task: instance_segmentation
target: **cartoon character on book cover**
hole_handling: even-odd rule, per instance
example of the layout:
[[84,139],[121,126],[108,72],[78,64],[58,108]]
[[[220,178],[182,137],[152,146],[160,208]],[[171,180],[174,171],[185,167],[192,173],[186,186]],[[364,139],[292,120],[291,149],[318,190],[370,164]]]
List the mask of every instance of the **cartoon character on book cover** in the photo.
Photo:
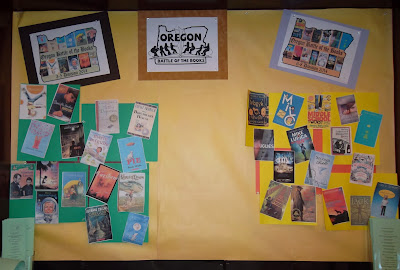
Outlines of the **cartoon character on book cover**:
[[118,178],[120,173],[119,171],[107,166],[100,164],[96,171],[92,181],[87,191],[86,195],[94,199],[107,203]]
[[309,160],[310,158],[311,151],[314,150],[314,146],[308,129],[307,126],[303,126],[295,129],[289,130],[287,131],[287,135],[292,151],[294,151],[295,155],[295,164],[300,163]]
[[350,209],[351,225],[368,225],[368,221],[370,217],[371,209],[371,197],[369,196],[350,196]]
[[378,182],[376,186],[375,191],[373,197],[371,208],[371,216],[381,218],[396,218],[396,215],[398,208],[400,193],[400,187],[396,185],[386,184],[387,183]]
[[36,164],[36,175],[35,188],[38,190],[58,190],[59,182],[59,163],[55,161],[37,161]]
[[351,168],[350,179],[350,183],[359,184],[363,185],[370,186],[372,185],[373,175],[374,169],[375,155],[370,154],[354,153]]
[[136,244],[141,245],[143,244],[146,232],[148,227],[149,221],[149,217],[147,216],[142,215],[133,213],[129,213],[124,232],[122,239],[123,242],[128,242]]
[[59,223],[59,214],[58,195],[58,191],[37,191],[35,213],[35,224],[55,224]]
[[118,212],[127,212],[142,213],[144,212],[145,196],[145,173],[120,173],[119,177],[118,186]]
[[283,216],[289,196],[290,196],[291,188],[280,183],[272,180],[271,179],[268,189],[266,193],[260,213],[261,213],[276,219],[281,220]]
[[112,233],[111,222],[108,205],[101,205],[99,206],[89,207],[85,209],[86,225],[87,225],[88,241],[90,243],[102,242],[103,241],[112,240],[113,236]]
[[339,188],[335,188],[326,190],[322,190],[324,199],[327,212],[333,225],[335,225],[341,223],[348,222],[349,220],[348,210],[345,199],[344,194],[342,187],[337,187]]
[[268,94],[261,93],[257,92],[254,92],[249,90],[248,93],[248,125],[257,126],[263,126],[267,127],[269,124],[269,98]]
[[144,151],[143,145],[142,138],[134,136],[130,137],[117,140],[120,153],[121,163],[123,172],[133,172],[141,170],[145,170],[147,167]]
[[274,151],[274,180],[278,182],[287,183],[294,183],[294,152],[292,151]]
[[349,124],[351,123],[358,122],[359,118],[354,94],[345,96],[341,97],[336,98],[338,110],[341,122],[341,125]]
[[63,159],[82,156],[85,147],[84,130],[82,123],[74,123],[72,124],[60,125],[61,147],[61,151]]
[[67,86],[68,85],[59,84],[53,100],[52,104],[48,113],[49,116],[62,121],[66,122],[70,122],[78,97],[80,90]]
[[316,223],[316,188],[312,186],[298,185],[292,185],[291,190],[291,220],[295,222],[309,222]]
[[352,145],[351,128],[349,127],[331,127],[331,154],[334,155],[350,155],[352,152]]
[[311,128],[326,128],[330,126],[331,122],[331,95],[313,95],[308,97],[307,101],[308,105],[308,126]]
[[273,122],[279,125],[289,128],[294,128],[304,100],[304,98],[287,92],[283,91]]
[[105,162],[109,147],[111,143],[112,139],[112,135],[105,134],[92,130],[91,130],[88,137],[84,150],[81,161],[80,162],[88,165],[96,167],[100,164],[102,164]]
[[33,199],[33,193],[34,189],[33,184],[35,179],[34,170],[34,164],[11,164],[10,187],[10,199]]
[[273,161],[274,149],[274,132],[273,130],[261,129],[256,129],[258,128],[254,129],[254,150],[255,160]]
[[305,179],[305,184],[325,189],[327,189],[330,178],[333,165],[334,161],[334,156],[320,152],[315,151],[311,151],[311,156]]
[[50,141],[55,126],[51,124],[35,120],[31,120],[24,142],[21,149],[21,153],[29,154],[37,157],[44,158],[46,154]]
[[20,84],[20,106],[19,119],[46,119],[47,105],[46,106],[47,98],[47,85],[40,85]]
[[86,172],[62,172],[62,194],[61,207],[86,207],[86,200],[85,196],[86,188]]
[[157,112],[158,107],[154,105],[142,103],[137,101],[134,106],[129,125],[127,133],[130,135],[137,136],[146,139],[150,139],[151,134]]

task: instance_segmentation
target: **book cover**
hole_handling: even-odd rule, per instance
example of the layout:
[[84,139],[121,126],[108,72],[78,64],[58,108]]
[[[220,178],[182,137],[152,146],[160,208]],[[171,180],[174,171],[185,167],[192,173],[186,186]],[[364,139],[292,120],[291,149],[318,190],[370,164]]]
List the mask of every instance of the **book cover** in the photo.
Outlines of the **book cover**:
[[350,196],[350,209],[351,225],[368,225],[368,221],[370,217],[371,209],[371,197],[369,196]]
[[295,222],[305,222],[316,223],[316,216],[317,212],[316,205],[316,188],[312,186],[298,185],[292,185],[291,190],[291,220]]
[[324,199],[327,212],[333,225],[335,225],[341,223],[348,222],[349,220],[348,210],[345,199],[344,194],[342,187],[337,187],[339,188],[335,188],[322,191]]
[[80,90],[61,84],[59,84],[48,113],[48,116],[52,117],[59,120],[66,122],[70,122],[76,103]]
[[59,162],[55,161],[37,161],[36,164],[36,172],[35,189],[40,190],[58,190],[59,184]]
[[158,107],[154,105],[139,102],[135,102],[129,125],[127,133],[131,135],[137,136],[146,139],[150,139],[151,134]]
[[334,156],[320,152],[314,151],[311,152],[311,156],[307,171],[305,180],[305,184],[325,189],[327,189],[334,161]]
[[10,177],[10,199],[33,199],[33,190],[34,192],[33,184],[35,180],[34,169],[34,164],[11,164]]
[[35,224],[55,224],[59,223],[59,214],[58,195],[58,191],[37,191],[36,195],[35,218]]
[[341,125],[349,124],[351,123],[358,122],[359,118],[354,94],[345,96],[341,97],[336,98],[339,115],[341,123]]
[[351,168],[350,179],[350,183],[365,185],[367,186],[371,186],[372,184],[374,169],[375,155],[370,154],[354,153]]
[[20,102],[19,115],[19,119],[30,119],[28,120],[37,119],[46,119],[47,105],[46,106],[47,98],[47,85],[40,85],[20,84]]
[[392,219],[396,218],[396,215],[398,208],[400,192],[400,187],[396,185],[386,184],[387,183],[378,182],[375,189],[372,201],[371,210],[371,216],[381,218],[392,218]]
[[352,145],[351,128],[349,127],[331,127],[331,154],[334,155],[351,155],[352,153]]
[[147,216],[142,215],[134,213],[129,213],[125,228],[122,239],[123,242],[128,242],[140,245],[142,245],[145,237],[149,222],[149,217]]
[[283,216],[286,206],[289,197],[291,192],[291,188],[280,183],[272,180],[271,179],[268,189],[266,193],[260,213],[261,213],[276,219],[281,220]]
[[308,97],[307,101],[308,105],[308,126],[311,128],[326,128],[330,126],[331,122],[331,95],[313,95]]
[[118,181],[118,212],[127,212],[142,213],[144,212],[145,196],[145,188],[146,190],[145,181],[145,173],[120,173]]
[[272,122],[288,128],[294,128],[304,100],[304,98],[287,92],[283,91],[276,113]]
[[278,182],[287,183],[294,183],[294,152],[292,151],[274,151],[274,180]]
[[63,160],[64,159],[82,156],[85,146],[84,132],[84,128],[82,123],[75,123],[71,124],[60,125],[61,150]]
[[133,172],[141,170],[145,170],[147,167],[144,151],[143,145],[142,138],[134,136],[130,137],[117,140],[120,153],[121,164],[122,166],[123,172]]
[[256,129],[258,128],[254,129],[254,150],[255,160],[273,161],[274,149],[274,132],[273,130],[261,129]]
[[314,146],[308,129],[307,126],[303,126],[295,129],[289,130],[287,131],[287,135],[292,151],[294,151],[295,157],[295,164],[300,163],[309,160],[310,158],[311,151],[314,150]]
[[96,167],[100,164],[104,164],[112,139],[112,135],[105,134],[92,130],[91,130],[88,137],[84,150],[81,161],[80,162],[88,165]]
[[249,90],[248,93],[248,125],[255,126],[261,126],[268,127],[269,123],[269,98],[268,94],[261,93],[257,92],[254,92]]
[[108,205],[98,205],[100,206],[87,207],[85,210],[86,225],[87,225],[88,241],[89,243],[104,242],[102,241],[112,240],[113,236],[112,235],[111,220]]
[[86,172],[62,172],[62,190],[61,207],[86,207],[86,199],[85,195],[86,189]]
[[29,154],[37,157],[44,158],[46,154],[50,141],[55,126],[51,124],[35,120],[31,120],[24,142],[21,149],[21,153]]
[[375,147],[382,120],[383,115],[381,114],[370,112],[371,111],[362,110],[361,113],[360,120],[358,124],[354,142],[371,147]]
[[116,134],[120,133],[119,118],[119,111],[118,100],[95,100],[96,120],[96,131],[107,134]]
[[120,172],[114,169],[102,164],[100,164],[97,169],[92,180],[88,189],[86,195],[94,199],[98,200],[102,202],[107,203],[114,187],[119,176]]

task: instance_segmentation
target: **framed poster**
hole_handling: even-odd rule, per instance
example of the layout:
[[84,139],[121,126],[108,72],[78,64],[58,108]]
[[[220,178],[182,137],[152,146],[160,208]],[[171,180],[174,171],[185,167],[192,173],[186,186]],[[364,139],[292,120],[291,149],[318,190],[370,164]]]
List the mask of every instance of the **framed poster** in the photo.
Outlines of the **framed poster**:
[[139,80],[156,80],[171,79],[175,80],[184,79],[227,79],[228,75],[227,70],[227,30],[226,11],[217,10],[209,11],[139,11],[139,45],[138,49],[139,61]]
[[70,83],[86,85],[118,79],[120,78],[119,72],[108,15],[107,12],[103,12],[23,27],[19,28],[20,36],[29,83],[34,84],[47,84]]
[[292,73],[354,89],[356,84],[369,32],[367,30],[290,11],[284,10],[270,63],[270,67],[276,69]]

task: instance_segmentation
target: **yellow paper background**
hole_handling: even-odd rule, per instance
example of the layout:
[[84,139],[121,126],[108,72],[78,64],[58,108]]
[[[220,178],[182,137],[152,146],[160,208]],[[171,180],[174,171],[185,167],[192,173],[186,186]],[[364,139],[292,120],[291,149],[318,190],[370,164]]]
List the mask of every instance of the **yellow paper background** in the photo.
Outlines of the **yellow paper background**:
[[[115,98],[124,103],[137,101],[159,103],[159,162],[150,164],[150,241],[141,247],[124,243],[88,244],[84,223],[35,226],[35,260],[123,260],[168,259],[287,260],[340,261],[370,261],[367,231],[341,231],[327,232],[322,226],[307,226],[269,225],[259,224],[259,196],[255,194],[255,170],[253,148],[245,146],[247,90],[280,94],[283,90],[296,93],[350,92],[346,88],[268,68],[281,17],[282,11],[228,11],[228,61],[229,79],[206,81],[138,81],[137,42],[137,12],[110,12],[109,16],[121,76],[121,80],[81,87],[81,103],[93,103],[97,98],[110,99]],[[302,9],[303,13],[367,29],[370,33],[355,92],[379,93],[379,113],[384,114],[380,137],[385,143],[380,146],[381,165],[377,168],[378,172],[394,173],[395,169],[394,152],[392,43],[392,16],[390,9],[326,9],[308,11]],[[72,12],[51,11],[15,13],[13,22],[12,83],[12,162],[16,162],[19,83],[27,83],[27,79],[18,31],[18,27],[87,14],[88,12]],[[318,224],[324,224],[321,215]]]

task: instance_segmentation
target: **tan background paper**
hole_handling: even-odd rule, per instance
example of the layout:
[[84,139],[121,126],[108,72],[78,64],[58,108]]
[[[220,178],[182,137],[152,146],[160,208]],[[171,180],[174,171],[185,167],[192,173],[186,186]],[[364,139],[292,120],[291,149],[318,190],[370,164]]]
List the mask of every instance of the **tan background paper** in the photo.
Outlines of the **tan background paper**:
[[[290,91],[299,93],[348,92],[353,90],[268,68],[281,17],[283,11],[228,11],[228,80],[154,81],[138,81],[138,41],[137,12],[110,12],[109,16],[121,75],[120,80],[82,87],[81,92],[81,103],[92,103],[100,96],[104,99],[117,99],[121,102],[150,102],[159,103],[159,161],[150,165],[150,241],[142,247],[121,243],[88,244],[84,223],[35,226],[35,260],[130,260],[153,259],[294,260],[343,261],[370,261],[367,231],[341,231],[325,232],[322,214],[318,216],[319,226],[259,225],[259,196],[255,194],[255,161],[252,147],[244,147],[247,104],[247,90],[270,92]],[[392,44],[391,11],[386,9],[327,9],[301,12],[311,15],[367,29],[370,33],[355,92],[379,92],[379,110],[384,116],[380,133],[381,163],[376,171],[382,173],[395,173],[394,148]],[[87,12],[51,12],[15,13],[13,26],[12,109],[12,162],[16,162],[19,84],[28,82],[17,27],[87,14]]]

